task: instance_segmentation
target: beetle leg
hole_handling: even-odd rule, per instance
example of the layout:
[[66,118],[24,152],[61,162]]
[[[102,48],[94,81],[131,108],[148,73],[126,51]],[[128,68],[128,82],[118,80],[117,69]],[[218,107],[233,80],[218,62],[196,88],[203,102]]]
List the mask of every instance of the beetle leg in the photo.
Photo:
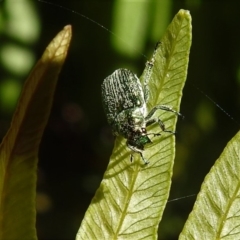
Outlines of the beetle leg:
[[151,77],[152,71],[153,65],[154,67],[155,60],[155,56],[158,48],[161,43],[160,41],[156,43],[155,47],[151,60],[146,62],[146,67],[144,73],[143,89],[145,102],[147,102],[149,97],[149,93],[148,84]]
[[153,135],[153,137],[160,136],[162,134],[158,133],[150,133],[146,134],[146,135],[150,136],[148,135]]
[[[129,144],[127,144],[128,148],[129,148],[134,152],[135,152],[139,153],[145,165],[146,163],[146,165],[150,162],[148,160],[143,157],[142,150],[135,147]],[[131,153],[130,160],[132,163],[133,158],[133,154]]]
[[[158,118],[152,118],[154,119],[150,119],[146,122],[146,126],[152,125],[153,124],[157,122],[162,130],[162,131],[167,132],[174,134],[176,133],[170,130],[166,130],[164,123]],[[161,135],[160,132],[159,135]],[[156,135],[157,137],[157,134]]]
[[169,111],[174,113],[179,116],[183,118],[183,115],[180,113],[174,110],[170,107],[165,105],[158,105],[154,107],[148,114],[145,119],[147,122],[148,122],[155,112],[160,109],[160,110]]

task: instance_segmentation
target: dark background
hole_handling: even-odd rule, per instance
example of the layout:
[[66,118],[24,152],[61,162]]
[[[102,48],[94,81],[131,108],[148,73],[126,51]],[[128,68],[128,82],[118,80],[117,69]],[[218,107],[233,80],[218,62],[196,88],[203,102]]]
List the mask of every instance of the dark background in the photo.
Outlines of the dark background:
[[[144,33],[139,32],[138,39],[144,43],[142,47],[138,45],[138,40],[135,40],[137,53],[132,55],[124,54],[112,44],[115,37],[109,32],[72,11],[65,9],[68,8],[85,15],[117,34],[114,30],[114,15],[117,11],[116,1],[94,1],[60,0],[50,1],[64,7],[59,7],[35,1],[11,0],[12,4],[20,4],[24,5],[30,2],[35,10],[36,17],[39,22],[39,34],[35,42],[29,43],[17,40],[4,32],[10,17],[6,8],[6,1],[0,1],[3,16],[1,50],[5,44],[13,42],[24,48],[28,47],[38,59],[51,39],[67,24],[71,24],[73,28],[73,37],[68,56],[60,76],[50,118],[40,147],[37,207],[38,211],[37,227],[40,240],[61,239],[74,239],[85,212],[100,182],[107,165],[113,146],[113,138],[105,117],[101,103],[100,86],[104,78],[120,67],[127,67],[135,71],[139,77],[147,60],[143,55],[150,57],[156,43],[161,37],[155,39],[152,34],[152,27],[154,12],[154,0],[150,1],[151,5],[148,10],[147,16],[149,20]],[[182,121],[178,121],[177,130],[177,148],[172,187],[170,199],[183,198],[168,203],[160,227],[160,239],[177,239],[180,232],[193,206],[196,196],[188,196],[198,193],[203,180],[229,140],[235,135],[239,128],[240,117],[239,113],[240,97],[239,93],[240,71],[240,1],[221,1],[181,0],[171,2],[165,10],[163,5],[162,10],[165,14],[163,19],[168,25],[180,8],[190,10],[193,21],[193,40],[190,56],[189,71],[181,105],[181,111],[186,118]],[[14,107],[8,107],[0,96],[0,138],[4,136],[9,126]],[[2,64],[1,71],[1,79],[13,77],[21,86],[27,76],[14,74],[6,68],[0,58]],[[125,39],[122,44],[127,46],[131,40],[127,35],[118,37]],[[168,27],[159,22],[161,32]],[[232,118],[219,109],[215,103],[230,114]],[[0,84],[0,91],[4,90],[3,85]],[[213,101],[209,100],[208,95]]]

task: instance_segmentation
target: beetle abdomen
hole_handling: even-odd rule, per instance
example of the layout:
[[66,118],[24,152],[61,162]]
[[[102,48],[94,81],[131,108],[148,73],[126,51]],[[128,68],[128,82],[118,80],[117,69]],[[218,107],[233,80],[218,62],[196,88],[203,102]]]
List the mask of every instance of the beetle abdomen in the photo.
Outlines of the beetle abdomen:
[[104,109],[107,116],[107,120],[111,125],[117,115],[124,110],[131,109],[138,107],[142,107],[145,103],[144,99],[144,95],[140,81],[136,75],[132,71],[125,69],[118,69],[111,75],[104,79],[102,86],[102,97]]

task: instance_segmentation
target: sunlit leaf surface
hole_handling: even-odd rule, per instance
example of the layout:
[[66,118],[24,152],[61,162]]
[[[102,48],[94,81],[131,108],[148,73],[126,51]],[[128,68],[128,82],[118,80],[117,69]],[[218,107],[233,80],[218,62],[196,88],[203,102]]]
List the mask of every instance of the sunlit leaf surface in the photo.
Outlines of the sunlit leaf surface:
[[179,239],[184,240],[202,239],[221,240],[219,239],[233,240],[240,239],[240,184],[240,132],[238,132],[227,145],[223,152],[206,177],[197,198],[197,200],[181,234]]
[[[116,140],[112,156],[103,180],[84,217],[76,239],[157,239],[157,228],[168,198],[171,181],[173,163],[175,155],[175,139],[173,135],[169,133],[161,132],[162,136],[152,139],[153,144],[149,144],[144,152],[144,156],[151,161],[148,165],[144,165],[138,154],[134,154],[134,161],[130,163],[130,152],[126,145],[126,140],[119,137]],[[150,80],[148,84],[150,89],[148,105],[148,110],[159,104],[169,105],[178,111],[182,94],[182,89],[186,79],[189,53],[191,42],[191,17],[188,11],[180,10],[171,23],[162,39],[156,54],[154,65]],[[165,112],[160,110],[153,116],[158,117],[164,122],[167,129],[174,131],[177,119],[176,115],[170,112]],[[148,129],[149,132],[160,132],[159,126],[157,125]],[[143,80],[147,73],[145,71],[141,79]]]

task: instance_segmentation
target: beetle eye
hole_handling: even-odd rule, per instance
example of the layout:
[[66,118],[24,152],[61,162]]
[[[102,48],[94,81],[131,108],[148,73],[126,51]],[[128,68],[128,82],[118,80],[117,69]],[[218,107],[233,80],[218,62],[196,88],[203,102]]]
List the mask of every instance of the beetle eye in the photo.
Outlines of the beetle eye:
[[146,128],[142,128],[142,133],[147,133]]

